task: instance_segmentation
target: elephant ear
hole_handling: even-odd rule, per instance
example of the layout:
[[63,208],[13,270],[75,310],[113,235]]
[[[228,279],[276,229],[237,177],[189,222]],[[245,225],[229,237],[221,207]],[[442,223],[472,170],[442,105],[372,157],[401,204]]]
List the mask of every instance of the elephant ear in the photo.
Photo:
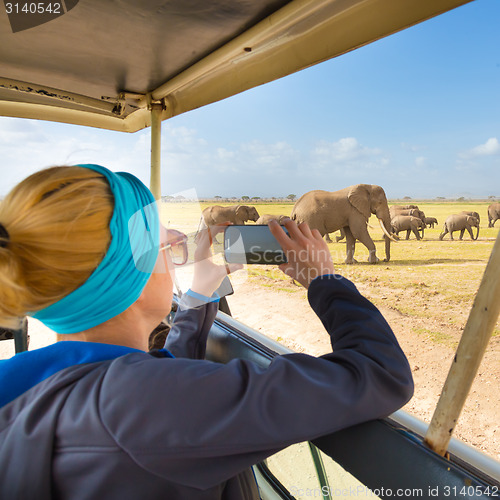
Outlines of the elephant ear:
[[238,217],[244,220],[248,220],[248,210],[247,206],[243,205],[238,205],[235,212]]
[[351,187],[348,193],[348,199],[351,204],[368,220],[371,215],[370,205],[370,201],[371,191],[370,186],[365,184],[359,184]]

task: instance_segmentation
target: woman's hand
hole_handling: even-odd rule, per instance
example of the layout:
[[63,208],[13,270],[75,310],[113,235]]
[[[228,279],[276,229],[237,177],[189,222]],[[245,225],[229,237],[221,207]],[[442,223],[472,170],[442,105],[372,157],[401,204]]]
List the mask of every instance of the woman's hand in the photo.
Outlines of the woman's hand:
[[285,253],[288,262],[279,266],[284,273],[308,288],[312,280],[321,275],[332,274],[335,272],[333,262],[327,245],[318,230],[311,230],[306,222],[298,225],[289,218],[283,224],[289,232],[288,236],[274,219],[268,223],[271,232],[279,243]]
[[228,222],[202,229],[197,235],[195,240],[197,244],[194,256],[194,272],[193,281],[191,287],[192,291],[208,297],[212,296],[214,292],[218,289],[224,278],[229,274],[239,269],[244,268],[242,264],[225,264],[220,265],[213,262],[212,256],[213,256],[211,247],[216,235],[223,232],[230,223]]

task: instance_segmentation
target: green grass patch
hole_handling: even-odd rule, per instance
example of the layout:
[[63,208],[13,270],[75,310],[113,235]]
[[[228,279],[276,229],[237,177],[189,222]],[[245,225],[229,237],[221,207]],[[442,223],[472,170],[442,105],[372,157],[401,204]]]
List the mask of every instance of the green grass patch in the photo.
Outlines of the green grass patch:
[[450,335],[443,332],[435,331],[420,327],[415,327],[411,330],[418,335],[423,335],[430,339],[434,343],[445,345],[455,350],[458,345],[458,341],[456,340]]

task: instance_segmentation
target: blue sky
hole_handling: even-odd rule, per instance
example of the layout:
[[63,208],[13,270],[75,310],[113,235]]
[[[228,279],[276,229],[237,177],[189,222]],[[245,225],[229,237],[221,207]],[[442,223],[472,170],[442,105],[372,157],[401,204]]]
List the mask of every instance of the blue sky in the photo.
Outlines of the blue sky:
[[[300,195],[311,189],[336,190],[357,183],[371,183],[383,186],[389,198],[479,197],[500,196],[500,0],[477,0],[472,3],[350,53],[277,81],[164,122],[162,153],[163,174],[162,195],[172,194],[194,188],[200,196],[273,196]],[[2,161],[0,196],[31,172],[52,164],[100,163],[114,170],[129,170],[149,183],[149,130],[128,134],[46,122],[0,118],[0,150]]]

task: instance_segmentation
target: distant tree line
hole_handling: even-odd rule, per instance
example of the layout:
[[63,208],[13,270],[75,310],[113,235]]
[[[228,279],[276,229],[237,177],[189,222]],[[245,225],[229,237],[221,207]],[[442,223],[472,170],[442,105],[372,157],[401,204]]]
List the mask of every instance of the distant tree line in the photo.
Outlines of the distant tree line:
[[[230,197],[218,195],[211,197],[203,197],[198,200],[189,200],[181,195],[175,196],[162,196],[162,201],[169,202],[196,201],[211,203],[246,203],[282,203],[295,202],[297,199],[297,195],[293,194],[288,194],[290,195],[279,197],[265,197],[245,195],[239,197],[235,196]],[[420,198],[416,201],[426,201],[430,202],[434,201],[443,202],[488,202],[500,201],[500,197],[498,196],[491,195],[486,198],[467,198],[463,197],[455,198],[447,198],[442,196],[426,199]],[[402,201],[407,202],[414,199],[409,196],[404,196],[403,198],[391,199],[388,201],[392,203]]]

